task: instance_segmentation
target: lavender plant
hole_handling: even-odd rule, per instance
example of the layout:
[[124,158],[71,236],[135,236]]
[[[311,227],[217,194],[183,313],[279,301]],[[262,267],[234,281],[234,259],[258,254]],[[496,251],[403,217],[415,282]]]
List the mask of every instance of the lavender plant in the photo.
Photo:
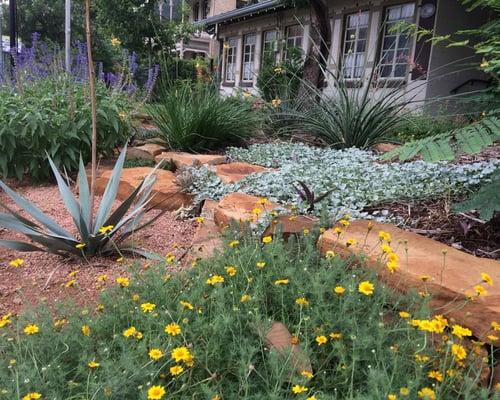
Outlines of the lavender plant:
[[[4,177],[16,177],[20,180],[26,174],[37,180],[49,178],[48,155],[59,169],[71,172],[78,170],[78,160],[81,153],[84,163],[90,159],[91,113],[88,97],[88,69],[85,43],[77,42],[74,47],[70,73],[65,71],[62,52],[56,47],[52,47],[40,40],[40,36],[35,33],[32,39],[32,46],[22,48],[19,53],[14,54],[14,67],[12,73],[0,82],[0,175]],[[123,144],[131,134],[130,115],[135,108],[149,98],[160,69],[154,66],[149,72],[147,80],[143,86],[138,82],[137,75],[139,65],[136,54],[123,51],[122,61],[113,71],[105,72],[101,64],[98,68],[96,91],[97,100],[98,152],[102,155],[110,154],[117,146]]]

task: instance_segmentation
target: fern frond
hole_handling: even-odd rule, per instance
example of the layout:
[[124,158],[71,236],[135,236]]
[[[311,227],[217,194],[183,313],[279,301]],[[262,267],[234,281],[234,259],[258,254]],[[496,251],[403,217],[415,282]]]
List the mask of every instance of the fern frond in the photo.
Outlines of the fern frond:
[[500,168],[495,170],[491,176],[491,181],[482,185],[477,192],[473,193],[466,201],[457,204],[453,206],[453,210],[457,212],[463,212],[471,210],[477,210],[479,213],[481,218],[487,221],[491,219],[496,211],[500,211]]
[[384,160],[389,160],[398,159],[401,161],[405,161],[419,155],[426,161],[430,162],[434,162],[446,160],[453,160],[460,153],[474,154],[479,153],[482,149],[491,145],[495,142],[500,140],[500,110],[496,110],[480,120],[464,127],[460,128],[441,134],[407,143],[387,153],[381,157]]

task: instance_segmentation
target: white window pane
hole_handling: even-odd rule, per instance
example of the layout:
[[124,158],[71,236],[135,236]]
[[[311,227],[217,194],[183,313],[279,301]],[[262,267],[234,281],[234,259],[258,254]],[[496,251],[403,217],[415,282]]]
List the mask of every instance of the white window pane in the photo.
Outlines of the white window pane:
[[415,8],[415,5],[413,4],[407,4],[402,6],[401,14],[401,18],[409,18],[413,17]]

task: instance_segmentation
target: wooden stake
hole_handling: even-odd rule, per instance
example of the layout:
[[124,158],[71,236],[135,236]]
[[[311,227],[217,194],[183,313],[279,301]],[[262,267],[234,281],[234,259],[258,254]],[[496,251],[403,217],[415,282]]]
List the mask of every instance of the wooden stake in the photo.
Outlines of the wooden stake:
[[90,213],[91,221],[93,221],[93,213],[95,197],[95,189],[97,162],[97,126],[96,107],[95,80],[95,73],[92,56],[92,42],[91,19],[91,0],[86,0],[86,29],[87,47],[88,69],[90,87],[90,91],[92,114],[92,146],[91,153],[92,157],[91,164],[91,178],[90,199],[91,197]]

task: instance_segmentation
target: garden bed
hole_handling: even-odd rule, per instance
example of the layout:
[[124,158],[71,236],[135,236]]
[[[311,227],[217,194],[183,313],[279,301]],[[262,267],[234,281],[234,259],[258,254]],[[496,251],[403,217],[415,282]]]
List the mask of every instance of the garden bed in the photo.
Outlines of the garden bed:
[[368,210],[372,212],[387,212],[398,220],[398,224],[403,228],[430,238],[479,257],[495,259],[500,259],[500,216],[496,215],[493,219],[487,222],[480,219],[476,213],[451,213],[451,203],[449,199],[437,199],[418,202],[399,202],[378,206]]
[[[24,253],[2,248],[0,252],[0,313],[17,311],[27,305],[46,301],[53,305],[64,299],[70,298],[81,304],[96,300],[98,292],[102,287],[114,282],[116,277],[127,273],[129,266],[133,260],[127,257],[122,263],[110,258],[93,258],[89,264],[81,260],[64,259],[56,255],[42,252]],[[167,212],[151,226],[143,230],[136,239],[141,247],[162,255],[172,253],[177,256],[183,255],[190,244],[194,231],[194,223],[188,220],[180,220],[172,213]],[[72,220],[61,200],[57,186],[49,184],[36,186],[24,184],[13,188],[19,193],[29,200],[71,232]],[[0,239],[23,239],[22,235],[13,233],[0,228]],[[0,193],[0,200],[13,208],[18,209],[4,193]],[[18,258],[24,260],[24,264],[18,268],[10,266],[9,262]],[[107,281],[97,281],[102,274],[107,276]],[[143,259],[138,259],[139,263],[144,266],[148,263]],[[97,197],[97,204],[101,198]]]

